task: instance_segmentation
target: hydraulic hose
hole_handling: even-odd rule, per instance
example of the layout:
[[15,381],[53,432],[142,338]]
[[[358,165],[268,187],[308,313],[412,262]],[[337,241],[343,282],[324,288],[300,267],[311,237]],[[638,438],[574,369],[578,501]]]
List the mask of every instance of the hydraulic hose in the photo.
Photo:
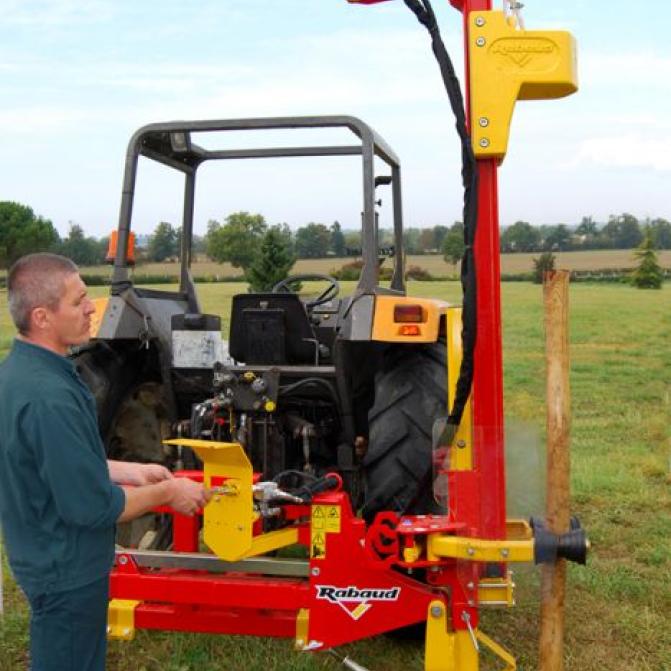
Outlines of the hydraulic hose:
[[432,49],[438,63],[454,116],[456,129],[461,143],[462,164],[464,240],[465,248],[461,265],[461,280],[463,296],[462,327],[462,337],[463,355],[453,404],[448,416],[446,428],[447,440],[451,441],[461,420],[471,390],[474,371],[474,353],[477,335],[477,287],[474,248],[477,219],[478,167],[472,148],[470,135],[467,128],[463,97],[454,68],[441,36],[434,12],[428,0],[404,0],[406,5],[414,12],[417,18],[427,29],[431,37]]

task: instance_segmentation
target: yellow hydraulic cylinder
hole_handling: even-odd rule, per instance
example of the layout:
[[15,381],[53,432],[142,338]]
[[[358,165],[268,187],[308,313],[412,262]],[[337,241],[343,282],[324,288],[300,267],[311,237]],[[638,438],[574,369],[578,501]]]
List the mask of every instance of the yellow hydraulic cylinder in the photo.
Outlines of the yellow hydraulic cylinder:
[[506,17],[502,11],[477,11],[469,15],[469,68],[470,74],[471,134],[474,153],[478,159],[490,158],[503,159],[506,153],[513,110],[516,100],[548,99],[565,97],[578,90],[575,39],[567,31],[533,31],[517,29],[514,19]]

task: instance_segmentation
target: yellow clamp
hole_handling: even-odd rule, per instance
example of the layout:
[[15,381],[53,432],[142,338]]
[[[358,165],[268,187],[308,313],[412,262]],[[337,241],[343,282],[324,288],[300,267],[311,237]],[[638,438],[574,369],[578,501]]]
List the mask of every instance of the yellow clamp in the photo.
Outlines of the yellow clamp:
[[576,45],[573,36],[565,31],[540,31],[518,30],[513,18],[508,20],[502,11],[480,11],[469,14],[469,49],[471,128],[473,149],[477,158],[494,158],[502,160],[506,154],[513,109],[517,100],[550,99],[565,97],[577,91]]
[[[295,526],[257,535],[253,535],[253,523],[258,517],[254,511],[252,487],[253,483],[253,468],[240,443],[226,443],[194,439],[179,438],[162,441],[167,445],[182,445],[194,450],[203,462],[205,486],[213,490],[214,495],[204,510],[203,540],[213,553],[225,561],[236,561],[248,557],[260,555],[297,542],[298,532]],[[212,481],[217,478],[225,478],[223,484],[212,487]]]

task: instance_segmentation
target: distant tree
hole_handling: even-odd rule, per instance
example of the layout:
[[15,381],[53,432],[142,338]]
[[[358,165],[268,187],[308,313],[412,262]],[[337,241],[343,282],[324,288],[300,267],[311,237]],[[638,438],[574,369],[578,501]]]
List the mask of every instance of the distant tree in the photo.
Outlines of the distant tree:
[[543,236],[543,247],[547,250],[566,250],[570,248],[571,242],[571,233],[565,224],[560,224],[555,226],[546,226],[542,232]]
[[29,207],[12,201],[0,201],[0,266],[6,268],[10,266],[20,257],[28,253],[54,250],[59,242],[59,236],[52,222],[34,214],[33,210]]
[[638,264],[632,274],[631,279],[633,285],[638,288],[645,289],[661,289],[663,281],[663,271],[658,262],[657,256],[650,227],[646,227],[643,240],[637,249],[635,250],[634,255],[638,260]]
[[611,246],[617,249],[631,249],[640,245],[643,239],[643,235],[637,218],[627,212],[620,215],[611,215],[608,222],[601,231],[601,235],[605,237],[611,244]]
[[331,241],[331,233],[328,227],[322,224],[312,222],[297,230],[295,236],[295,244],[296,252],[299,258],[323,258],[327,256]]
[[540,244],[540,231],[527,222],[522,221],[518,221],[504,230],[501,236],[501,251],[508,252],[529,252],[538,249]]
[[251,265],[260,242],[267,229],[267,225],[262,215],[258,214],[251,214],[245,211],[240,211],[227,216],[223,225],[216,221],[209,221],[206,237],[206,248],[208,256],[219,263],[230,262],[234,267],[246,269]]
[[649,222],[652,237],[656,249],[671,249],[671,223],[664,219],[658,218]]
[[330,228],[331,235],[330,244],[330,249],[336,257],[344,257],[346,254],[346,240],[339,221],[335,221]]
[[580,249],[593,249],[605,246],[604,239],[600,236],[598,224],[594,220],[592,216],[583,216],[579,225],[576,227],[573,247]]
[[456,222],[449,230],[443,241],[443,245],[442,250],[444,259],[448,262],[455,266],[462,259],[465,248],[464,237],[464,227],[462,222]]
[[533,271],[533,282],[537,284],[542,284],[543,282],[545,273],[555,271],[555,257],[553,253],[549,251],[541,253],[540,257],[533,259],[534,270]]
[[361,256],[361,231],[348,231],[344,233],[345,237],[346,251],[347,256]]
[[437,250],[442,250],[444,240],[450,229],[444,225],[435,225],[432,230],[433,232],[433,248]]
[[206,254],[206,245],[205,236],[200,236],[194,234],[192,240],[192,251],[193,255],[202,254]]
[[[97,255],[100,260],[99,263],[105,263],[109,246],[109,236],[105,236],[97,240]],[[137,244],[136,246],[136,260],[137,258]]]
[[270,291],[275,284],[287,277],[296,260],[291,232],[286,224],[272,226],[267,229],[262,239],[258,253],[245,273],[245,277],[249,283],[251,290],[257,292]]
[[148,256],[151,261],[158,262],[177,256],[178,252],[178,232],[169,222],[160,222],[155,229],[149,240],[148,247]]
[[576,234],[583,236],[596,236],[598,233],[598,226],[594,220],[592,216],[583,216],[580,223],[576,229]]
[[378,231],[378,244],[380,247],[387,248],[393,246],[395,241],[394,237],[394,233],[393,229],[387,228],[380,228]]
[[83,229],[77,224],[70,222],[70,229],[67,237],[63,239],[59,247],[59,252],[81,266],[92,266],[103,262],[106,250],[101,254],[101,245],[99,241],[92,237],[85,236]]
[[405,229],[403,233],[403,239],[404,249],[406,254],[416,254],[421,253],[420,235],[421,233],[420,229],[411,227]]
[[429,253],[435,250],[434,243],[435,238],[434,237],[433,229],[429,228],[425,228],[420,230],[418,242],[419,248],[419,252],[423,254]]

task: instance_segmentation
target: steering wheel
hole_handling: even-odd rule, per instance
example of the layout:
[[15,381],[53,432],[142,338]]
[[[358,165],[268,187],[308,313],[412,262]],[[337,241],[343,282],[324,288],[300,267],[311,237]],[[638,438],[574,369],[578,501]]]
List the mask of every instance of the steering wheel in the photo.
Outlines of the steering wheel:
[[299,274],[290,276],[279,282],[272,288],[272,293],[294,293],[290,286],[298,282],[315,281],[322,281],[328,283],[326,289],[316,296],[314,299],[305,301],[305,305],[307,309],[311,309],[315,307],[326,303],[336,297],[340,289],[340,285],[336,279],[328,275],[315,273],[310,273],[306,274]]

